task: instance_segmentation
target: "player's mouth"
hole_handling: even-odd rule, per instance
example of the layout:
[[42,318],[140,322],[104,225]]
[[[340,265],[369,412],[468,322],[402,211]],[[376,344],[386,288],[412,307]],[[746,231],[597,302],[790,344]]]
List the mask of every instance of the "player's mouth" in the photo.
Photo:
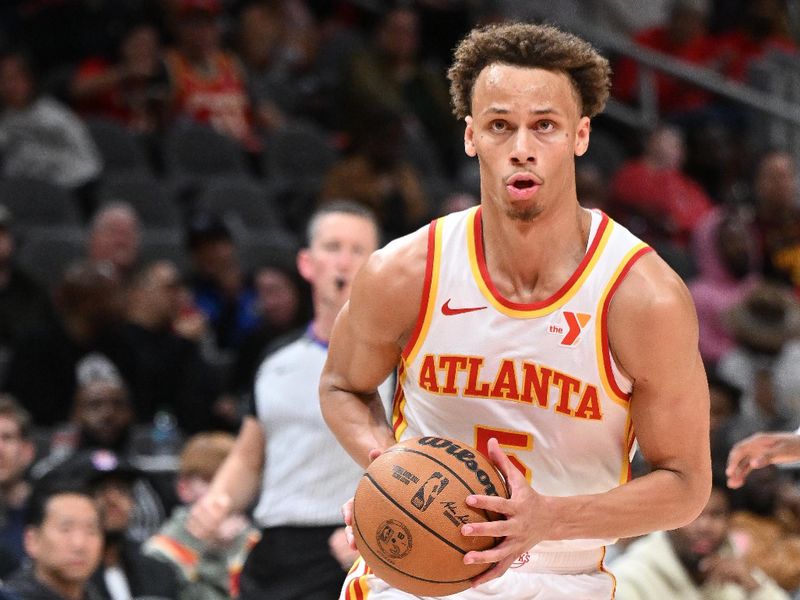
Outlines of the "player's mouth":
[[506,179],[506,189],[512,198],[518,200],[524,200],[532,198],[536,193],[541,185],[541,182],[532,175],[527,173],[517,173]]

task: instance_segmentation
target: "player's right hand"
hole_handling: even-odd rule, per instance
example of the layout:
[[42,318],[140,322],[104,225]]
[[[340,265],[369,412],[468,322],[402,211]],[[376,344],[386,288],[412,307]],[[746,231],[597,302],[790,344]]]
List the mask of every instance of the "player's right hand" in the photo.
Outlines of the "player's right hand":
[[208,493],[195,502],[190,510],[186,525],[187,531],[195,537],[205,542],[209,543],[215,540],[218,530],[230,513],[231,499],[227,494],[212,494]]
[[[341,510],[345,524],[345,535],[348,545],[353,551],[357,550],[353,533],[352,526],[354,499],[350,498],[342,507]],[[368,458],[370,463],[382,454],[382,449],[375,448],[369,451]]]
[[729,487],[734,489],[742,486],[747,476],[752,470],[775,464],[790,462],[800,460],[800,435],[793,433],[757,433],[735,444],[729,454],[726,470]]

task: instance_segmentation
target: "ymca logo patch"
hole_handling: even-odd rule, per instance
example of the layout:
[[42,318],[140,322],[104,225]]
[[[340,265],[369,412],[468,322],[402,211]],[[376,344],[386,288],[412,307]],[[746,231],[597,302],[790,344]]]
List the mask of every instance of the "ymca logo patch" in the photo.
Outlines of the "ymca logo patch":
[[586,313],[577,313],[570,311],[562,311],[547,327],[547,332],[561,337],[560,345],[564,346],[573,347],[577,345],[580,341],[581,335],[591,319],[591,315]]

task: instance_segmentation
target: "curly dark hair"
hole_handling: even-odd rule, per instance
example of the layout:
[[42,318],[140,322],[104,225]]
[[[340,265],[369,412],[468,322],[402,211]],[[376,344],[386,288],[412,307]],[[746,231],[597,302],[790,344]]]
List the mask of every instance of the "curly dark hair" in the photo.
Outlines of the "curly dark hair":
[[453,112],[459,120],[471,114],[471,103],[474,84],[481,71],[490,64],[497,63],[563,72],[568,75],[580,100],[581,115],[592,117],[602,111],[609,95],[611,70],[608,61],[597,52],[588,42],[552,26],[523,23],[513,23],[484,26],[474,29],[459,43],[455,50],[453,63],[448,71]]

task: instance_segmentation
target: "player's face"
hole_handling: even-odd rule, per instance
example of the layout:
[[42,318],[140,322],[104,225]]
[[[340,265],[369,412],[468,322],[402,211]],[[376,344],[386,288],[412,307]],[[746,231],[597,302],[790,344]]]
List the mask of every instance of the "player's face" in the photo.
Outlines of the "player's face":
[[319,221],[309,248],[301,253],[298,264],[299,269],[304,278],[310,282],[317,296],[325,302],[342,305],[349,297],[351,285],[357,272],[378,245],[377,232],[372,222],[362,217],[344,213],[332,213],[323,216]]
[[589,117],[581,117],[578,97],[567,75],[557,72],[495,63],[484,68],[479,75],[473,89],[472,114],[466,118],[465,150],[468,155],[478,157],[480,165],[482,203],[486,206],[495,206],[513,220],[531,221],[550,206],[561,201],[565,195],[575,197],[575,180],[574,157],[587,151],[589,136]]

